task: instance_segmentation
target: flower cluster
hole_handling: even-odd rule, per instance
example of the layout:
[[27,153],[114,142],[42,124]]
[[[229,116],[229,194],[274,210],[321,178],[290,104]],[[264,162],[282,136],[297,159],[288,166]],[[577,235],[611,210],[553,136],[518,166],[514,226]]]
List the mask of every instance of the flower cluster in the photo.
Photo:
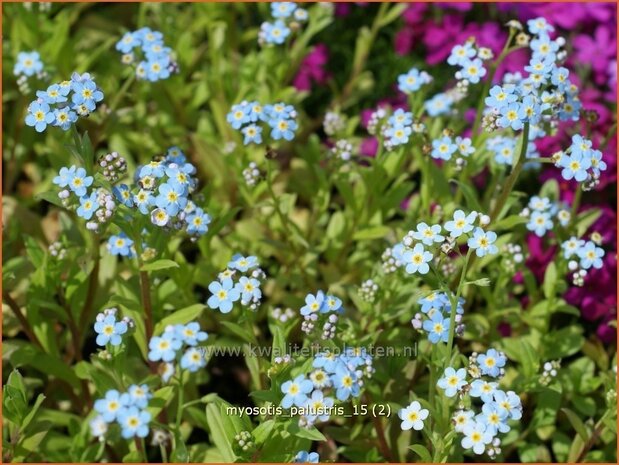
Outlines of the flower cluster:
[[578,120],[581,104],[578,98],[578,88],[569,81],[569,70],[559,65],[565,58],[565,53],[559,50],[566,43],[561,37],[553,41],[548,34],[554,29],[542,18],[535,18],[532,22],[546,25],[545,29],[530,27],[530,31],[535,37],[530,43],[532,55],[528,65],[523,69],[530,74],[525,78],[519,74],[506,76],[510,83],[505,80],[502,86],[496,85],[490,89],[489,96],[484,100],[490,111],[485,123],[488,129],[503,128],[522,129],[525,123],[537,126],[545,116],[548,121],[557,113],[560,120]]
[[261,26],[258,39],[260,44],[283,44],[291,33],[292,30],[298,28],[298,24],[307,21],[308,17],[308,13],[306,9],[300,8],[295,2],[273,2],[271,5],[271,12],[275,22],[263,22]]
[[218,279],[209,284],[208,289],[212,294],[207,301],[207,305],[212,309],[216,309],[223,313],[228,313],[232,310],[234,302],[240,301],[242,305],[248,307],[251,311],[256,311],[260,304],[262,298],[261,281],[267,277],[264,272],[259,266],[257,257],[253,256],[244,256],[240,254],[235,254],[227,265],[227,268],[218,275]]
[[323,316],[322,339],[332,339],[335,337],[336,325],[339,318],[338,313],[343,313],[342,301],[338,297],[331,295],[326,295],[323,291],[319,290],[316,295],[308,294],[305,299],[305,305],[300,309],[300,313],[304,318],[301,328],[306,334],[310,334],[314,329],[320,317]]
[[565,227],[568,225],[571,219],[571,212],[564,206],[553,202],[546,197],[532,196],[527,206],[520,215],[529,218],[526,226],[528,230],[533,232],[539,237],[543,237],[547,231],[552,230],[554,224],[552,220],[556,217],[561,225]]
[[471,138],[464,138],[459,136],[454,139],[448,135],[444,135],[440,138],[432,141],[432,150],[430,154],[432,158],[446,161],[451,160],[452,156],[457,153],[462,157],[466,157],[475,152],[475,148],[471,145],[472,143]]
[[[180,368],[191,372],[195,372],[207,365],[204,350],[198,347],[199,343],[207,340],[208,334],[201,330],[198,322],[191,322],[185,325],[180,324],[167,326],[161,336],[153,336],[149,342],[149,348],[148,359],[153,362],[163,362],[160,372],[164,382],[166,382],[174,375],[176,368],[174,362],[180,365]],[[187,347],[183,351],[183,345]]]
[[572,143],[568,149],[564,152],[554,153],[553,158],[556,166],[562,168],[561,175],[566,180],[575,180],[579,182],[585,182],[590,188],[599,182],[600,173],[606,170],[607,166],[603,160],[602,151],[592,148],[592,141],[577,134],[572,136]]
[[451,53],[447,60],[448,64],[455,66],[459,66],[460,70],[455,73],[458,80],[465,80],[473,84],[479,83],[480,79],[486,75],[487,71],[483,65],[483,61],[491,59],[493,55],[491,50],[484,47],[476,48],[474,41],[467,41],[466,43],[454,46],[451,51]]
[[363,282],[359,288],[358,292],[361,298],[365,301],[369,303],[373,303],[379,290],[379,286],[372,279],[368,279]]
[[[503,375],[506,358],[504,354],[493,349],[489,349],[485,354],[478,355],[474,353],[470,358],[468,372],[473,380],[467,381],[467,369],[461,368],[457,370],[451,367],[446,368],[443,375],[438,381],[437,386],[442,389],[447,397],[459,396],[459,406],[452,418],[455,431],[464,435],[460,443],[464,449],[472,449],[474,453],[480,455],[486,452],[491,458],[500,453],[500,438],[497,437],[499,433],[506,433],[511,429],[508,420],[519,420],[522,416],[522,408],[519,396],[512,391],[503,391],[498,388],[498,382],[482,379],[482,375],[491,378],[497,378]],[[482,403],[481,408],[476,415],[473,401],[478,398]],[[467,396],[469,400],[470,408],[465,410],[464,401]]]
[[139,49],[143,58],[137,65],[136,70],[136,76],[141,79],[145,79],[152,82],[166,79],[170,77],[171,73],[178,72],[178,65],[173,57],[173,53],[170,47],[165,46],[162,33],[158,31],[152,31],[149,27],[145,27],[133,32],[127,32],[123,36],[116,44],[116,50],[122,53],[122,62],[125,64],[133,64],[136,60],[134,53],[134,49]]
[[130,439],[135,437],[142,438],[148,437],[149,429],[149,424],[151,420],[151,414],[147,411],[148,403],[152,396],[147,385],[131,385],[126,393],[121,393],[117,390],[113,389],[106,392],[104,398],[96,400],[94,404],[94,410],[99,414],[90,423],[91,431],[92,435],[102,440],[107,432],[110,424],[116,423],[120,426],[123,439]]
[[43,132],[49,124],[67,131],[76,122],[79,116],[87,116],[95,110],[98,102],[102,101],[104,96],[89,73],[79,74],[74,72],[70,80],[51,85],[44,91],[36,91],[37,99],[29,104],[25,122],[29,126],[34,127],[37,132]]
[[[603,258],[605,254],[604,250],[591,240],[586,241],[573,236],[562,243],[561,247],[563,251],[563,257],[569,261],[568,266],[571,271],[575,271],[579,269],[584,270],[588,270],[592,268],[600,269],[603,265]],[[576,257],[578,262],[572,260],[572,257]]]
[[106,346],[108,343],[112,346],[119,346],[122,342],[122,336],[128,332],[128,330],[134,327],[134,322],[130,318],[125,317],[118,321],[117,316],[118,308],[107,308],[97,315],[94,329],[97,334],[96,343],[100,346]]
[[[418,330],[422,329],[428,333],[428,338],[431,343],[435,344],[439,342],[447,342],[448,340],[450,325],[450,317],[452,306],[449,296],[445,293],[440,293],[434,292],[421,299],[416,302],[421,305],[421,313],[417,313],[411,322],[414,328]],[[460,297],[456,305],[456,309],[455,322],[457,325],[455,329],[456,334],[461,335],[464,331],[464,326],[462,323],[465,299]]]
[[261,144],[263,140],[262,137],[263,127],[258,123],[266,123],[270,129],[270,137],[274,140],[278,140],[283,139],[289,141],[293,140],[298,126],[296,119],[297,115],[295,108],[282,102],[274,104],[262,105],[256,101],[251,102],[243,101],[240,103],[233,105],[230,111],[227,115],[227,121],[233,128],[240,131],[244,137],[244,144],[247,145],[251,143],[257,144]]
[[319,421],[328,421],[335,400],[324,393],[330,389],[337,399],[342,402],[347,400],[351,397],[359,397],[364,383],[364,379],[372,376],[374,369],[372,365],[372,357],[362,348],[347,347],[341,353],[325,352],[318,354],[312,362],[313,369],[308,376],[302,374],[281,384],[281,392],[285,395],[280,403],[282,407],[288,409],[295,406],[300,414],[299,425],[306,427],[310,426]]
[[[467,246],[474,251],[478,257],[498,253],[498,249],[494,244],[497,238],[496,234],[491,231],[486,231],[481,227],[475,227],[474,224],[477,218],[482,226],[488,224],[489,218],[485,215],[481,215],[476,212],[472,212],[467,215],[461,210],[456,210],[452,220],[446,222],[443,227],[439,224],[429,225],[424,222],[418,224],[415,231],[409,231],[402,241],[393,247],[392,254],[397,265],[403,267],[408,274],[427,274],[430,269],[430,263],[434,257],[433,253],[426,249],[426,247],[432,248],[442,244],[442,248],[451,249],[455,240],[464,234],[468,235]],[[443,229],[450,234],[448,238],[442,235]]]

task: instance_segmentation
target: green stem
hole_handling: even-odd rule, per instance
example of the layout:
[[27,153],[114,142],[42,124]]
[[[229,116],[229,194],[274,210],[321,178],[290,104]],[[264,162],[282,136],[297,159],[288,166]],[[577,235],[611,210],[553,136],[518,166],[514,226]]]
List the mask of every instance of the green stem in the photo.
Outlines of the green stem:
[[182,420],[182,416],[184,407],[183,403],[184,401],[184,389],[183,376],[183,372],[184,371],[180,370],[178,381],[178,405],[175,425],[176,429],[177,435],[180,436],[180,425]]
[[465,258],[455,296],[450,292],[449,296],[451,304],[450,319],[449,336],[447,345],[448,349],[447,351],[448,357],[445,363],[448,367],[452,357],[452,353],[455,331],[455,318],[457,311],[457,306],[462,290],[470,259],[473,250],[470,247]]
[[572,201],[570,220],[568,225],[568,229],[571,229],[576,222],[576,218],[581,201],[583,192],[582,186],[578,183],[576,192],[574,197]]
[[498,218],[513,189],[515,184],[526,161],[526,152],[528,147],[529,137],[529,129],[530,127],[528,121],[524,125],[522,136],[522,142],[521,149],[516,162],[506,182],[501,194],[490,215],[491,222],[495,222]]

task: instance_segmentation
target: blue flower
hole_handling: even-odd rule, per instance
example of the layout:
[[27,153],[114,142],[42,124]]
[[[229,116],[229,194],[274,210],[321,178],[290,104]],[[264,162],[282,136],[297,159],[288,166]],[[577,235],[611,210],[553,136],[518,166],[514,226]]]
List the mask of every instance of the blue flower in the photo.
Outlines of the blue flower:
[[528,230],[533,232],[539,237],[543,237],[548,230],[552,229],[553,225],[551,218],[550,213],[547,212],[533,211],[528,222],[526,226]]
[[211,309],[218,309],[223,313],[228,313],[232,310],[233,302],[240,300],[240,294],[237,288],[233,284],[232,280],[230,278],[226,278],[221,281],[223,282],[214,281],[209,284],[208,289],[213,295],[208,299],[207,304]]
[[37,132],[42,132],[46,129],[47,125],[52,124],[55,120],[55,114],[50,110],[50,106],[46,102],[35,101],[30,104],[28,108],[28,113],[25,119],[25,123],[29,126],[34,127]]
[[521,419],[522,415],[522,407],[520,399],[513,391],[509,391],[506,393],[503,391],[497,389],[494,394],[494,400],[499,408],[505,411],[509,414],[510,419],[517,420]]
[[395,146],[407,143],[409,141],[409,137],[412,132],[412,128],[408,126],[397,125],[395,126],[389,126],[385,131],[385,137],[389,138],[389,142],[394,146]]
[[58,84],[53,84],[48,87],[46,91],[37,91],[36,95],[39,99],[48,104],[62,103],[67,101],[66,95],[63,95],[64,91],[63,92]]
[[448,95],[444,93],[439,93],[424,103],[424,107],[428,113],[428,115],[432,117],[436,117],[448,113],[451,109],[451,105],[454,103],[452,98]]
[[554,41],[552,41],[548,35],[541,35],[541,36],[531,41],[530,46],[531,50],[534,51],[532,55],[533,59],[538,59],[542,60],[546,59],[554,62],[556,59],[556,53],[559,49],[559,45]]
[[262,23],[260,32],[260,36],[266,43],[273,44],[282,44],[290,34],[291,30],[280,20],[278,20],[273,23],[266,22]]
[[398,87],[401,92],[408,94],[415,92],[420,89],[422,85],[426,84],[428,81],[427,75],[423,74],[416,68],[412,68],[405,74],[403,74],[398,77]]
[[187,200],[183,187],[177,184],[164,183],[159,186],[159,194],[155,199],[155,205],[160,208],[166,211],[167,214],[171,216],[176,216],[178,212],[186,206]]
[[505,366],[506,358],[504,354],[498,352],[494,349],[490,349],[484,354],[480,354],[477,358],[477,362],[483,375],[487,375],[493,377],[498,377],[500,373],[500,369]]
[[518,117],[523,121],[527,121],[533,124],[537,124],[541,117],[541,109],[534,96],[529,95],[524,98],[521,104]]
[[456,144],[454,144],[452,139],[448,136],[443,136],[442,138],[438,139],[432,141],[432,145],[433,149],[431,153],[432,158],[446,160],[450,160],[452,156],[458,148]]
[[416,244],[414,248],[405,252],[403,258],[403,259],[406,264],[406,272],[410,274],[417,272],[421,274],[427,274],[429,271],[429,267],[428,262],[432,260],[433,256],[430,252],[426,251],[421,244]]
[[490,402],[493,400],[493,396],[498,386],[498,382],[490,382],[478,379],[475,379],[471,384],[471,388],[468,394],[472,397],[480,397],[483,402]]
[[468,80],[470,83],[475,84],[479,82],[481,78],[485,76],[487,72],[483,65],[482,59],[476,58],[475,59],[466,61],[462,65],[461,74],[462,78]]
[[18,76],[22,74],[26,76],[32,76],[39,73],[43,70],[43,63],[41,62],[39,53],[35,51],[31,52],[22,52],[18,53],[17,59],[13,70],[14,74]]
[[318,355],[315,357],[312,366],[315,368],[322,368],[328,373],[335,373],[341,362],[335,354],[331,352],[327,352]]
[[320,310],[322,314],[335,311],[343,312],[342,305],[342,301],[338,297],[331,295],[327,295]]
[[248,256],[246,257],[240,254],[235,254],[232,259],[228,264],[228,268],[236,269],[244,273],[251,269],[252,269],[258,266],[258,262],[257,257],[253,256]]
[[172,362],[176,357],[176,352],[182,347],[182,341],[174,337],[173,334],[165,333],[160,337],[154,336],[149,340],[149,350],[148,359],[153,362],[157,361]]
[[68,184],[69,188],[79,197],[86,195],[88,186],[92,185],[93,180],[93,176],[87,176],[84,168],[77,168],[74,173]]
[[159,80],[167,79],[170,75],[170,58],[167,56],[161,56],[157,57],[152,57],[146,62],[141,63],[145,72],[145,76],[147,80],[151,82],[155,82]]
[[141,213],[145,215],[149,213],[150,208],[153,204],[154,199],[151,194],[151,192],[143,189],[141,189],[138,193],[133,196],[133,200],[135,204],[138,208]]
[[294,137],[294,131],[298,128],[296,121],[292,119],[285,119],[282,118],[278,119],[273,119],[268,122],[271,127],[271,137],[275,140],[286,139],[284,140],[291,141]]
[[467,157],[475,152],[475,148],[472,146],[472,142],[470,138],[465,138],[458,136],[455,140],[455,144],[457,145],[459,153],[464,157]]
[[66,167],[61,168],[58,175],[53,179],[53,183],[60,187],[64,187],[68,186],[70,182],[73,178],[75,174],[77,167],[74,165],[68,168]]
[[72,126],[70,125],[77,121],[77,114],[73,111],[65,107],[66,108],[58,109],[54,110],[54,116],[55,120],[53,124],[58,127],[66,131]]
[[134,406],[140,409],[145,409],[148,405],[148,401],[154,396],[149,392],[149,388],[146,384],[138,385],[133,384],[129,387],[127,395],[128,403],[127,401],[127,406]]
[[240,129],[242,125],[250,121],[249,111],[249,107],[246,102],[241,102],[241,103],[233,105],[230,111],[227,115],[226,118],[229,124],[235,129]]
[[388,123],[392,126],[409,126],[413,123],[412,113],[405,111],[402,109],[397,109],[391,116],[388,120]]
[[431,343],[435,344],[440,341],[447,342],[449,337],[450,318],[445,318],[441,312],[437,312],[432,315],[431,319],[425,320],[423,324],[423,329],[429,333],[428,338]]
[[152,176],[156,178],[164,177],[166,167],[162,162],[153,160],[146,165],[142,166],[139,170],[139,175],[138,173],[139,178],[143,178],[147,176]]
[[546,34],[554,31],[554,27],[547,22],[545,18],[541,17],[531,19],[527,21],[528,30],[531,34],[536,35]]
[[605,252],[602,248],[598,247],[591,241],[587,241],[582,247],[577,250],[577,254],[580,259],[580,266],[584,269],[588,269],[592,267],[598,269],[602,268],[603,264],[602,258],[605,254]]
[[208,230],[208,226],[211,221],[211,217],[201,209],[199,207],[186,217],[187,227],[187,232],[190,234],[204,235]]
[[480,455],[484,453],[486,446],[492,442],[493,436],[491,433],[487,432],[485,423],[478,421],[472,421],[463,428],[464,437],[462,439],[461,444],[464,449],[473,449],[474,453]]
[[470,248],[475,250],[475,252],[478,257],[482,257],[488,254],[494,254],[498,253],[498,248],[493,243],[496,241],[497,237],[496,233],[489,231],[485,232],[482,228],[478,227],[474,230],[473,237],[469,238],[467,243]]
[[126,257],[131,257],[135,254],[133,248],[134,244],[133,240],[127,237],[125,233],[121,233],[117,235],[112,235],[108,240],[107,246],[108,250],[111,255],[118,255]]
[[241,294],[241,300],[244,302],[249,302],[255,299],[259,299],[263,296],[260,287],[260,283],[257,279],[241,276],[236,286],[238,290]]
[[112,189],[113,194],[119,202],[128,207],[133,207],[133,199],[129,187],[125,184],[121,184],[118,186],[114,186]]
[[450,233],[451,237],[456,238],[460,236],[473,230],[473,223],[478,215],[474,212],[470,213],[469,215],[465,215],[464,211],[460,210],[456,210],[453,216],[453,220],[447,221],[444,227]]
[[144,410],[140,410],[136,407],[132,406],[122,411],[118,417],[118,422],[122,429],[122,437],[128,439],[136,436],[142,438],[148,436],[149,430],[148,425],[151,419],[151,414]]
[[489,93],[489,97],[486,97],[485,102],[488,107],[500,110],[505,107],[517,100],[517,96],[509,90],[498,85],[496,85],[491,88]]
[[334,406],[334,399],[330,397],[324,397],[322,390],[314,390],[310,398],[309,397],[304,405],[304,408],[316,413],[306,415],[308,421],[312,423],[316,421],[328,421],[330,416],[328,412]]
[[567,259],[576,254],[577,254],[579,249],[585,245],[585,241],[574,236],[567,240],[563,242],[561,246],[564,252],[563,256]]
[[186,369],[190,372],[195,372],[202,368],[206,366],[206,362],[203,351],[202,351],[197,348],[193,347],[187,349],[181,359],[180,363],[181,369]]
[[115,48],[122,53],[126,54],[131,52],[135,48],[141,46],[141,41],[137,38],[135,33],[130,32],[126,32],[120,40],[116,43]]
[[85,196],[80,198],[80,207],[78,207],[76,212],[78,216],[87,220],[91,219],[93,214],[98,210],[100,206],[98,200],[98,195],[96,192],[92,192],[89,196]]
[[243,140],[244,145],[248,145],[249,143],[253,143],[258,144],[262,143],[262,138],[261,134],[262,132],[262,128],[254,124],[245,127],[241,130],[244,136],[244,142]]
[[121,344],[122,340],[121,336],[127,332],[127,324],[123,321],[117,322],[114,315],[108,315],[101,321],[97,321],[94,326],[94,329],[98,335],[96,339],[96,343],[101,346],[105,346],[108,342],[113,346],[117,346]]
[[319,463],[319,454],[315,452],[299,451],[295,457],[294,462],[295,463]]
[[583,153],[584,152],[577,151],[568,156],[567,154],[561,158],[559,162],[559,166],[564,168],[561,173],[563,178],[567,180],[575,179],[576,181],[581,182],[586,180],[588,176],[587,170],[591,167],[591,158]]
[[74,104],[86,104],[89,108],[94,109],[95,104],[103,99],[103,94],[97,87],[94,81],[90,80],[86,80],[77,82],[73,81],[72,86],[73,93],[72,100]]
[[455,45],[452,49],[450,54],[447,60],[447,63],[453,66],[459,65],[464,66],[468,61],[474,57],[477,53],[473,46],[471,42],[467,42],[463,45]]
[[445,391],[445,395],[448,397],[454,397],[460,389],[466,385],[467,383],[465,379],[466,377],[466,369],[462,368],[456,371],[453,367],[449,367],[445,369],[443,377],[440,378],[437,383],[437,386]]
[[318,291],[315,296],[311,294],[307,294],[305,300],[305,304],[300,310],[300,314],[304,316],[314,313],[322,312],[325,302],[325,297],[323,291]]
[[126,397],[122,396],[117,390],[110,390],[105,393],[105,398],[96,400],[94,404],[94,408],[102,417],[106,422],[111,423],[125,410],[126,404]]
[[442,229],[440,225],[435,225],[429,226],[424,222],[417,224],[417,231],[413,233],[413,238],[414,238],[422,242],[426,245],[431,245],[436,242],[437,243],[443,242],[445,238],[440,234]]
[[523,128],[524,124],[520,118],[521,110],[521,106],[518,102],[514,102],[505,106],[500,109],[500,116],[497,122],[498,126],[504,128],[510,128],[510,127],[514,130],[519,130]]
[[296,3],[292,2],[271,2],[271,8],[272,16],[276,18],[287,18],[291,16],[297,7]]
[[508,414],[505,410],[500,408],[495,402],[485,402],[482,407],[482,413],[476,416],[476,421],[484,423],[486,427],[486,432],[494,436],[499,433],[507,433],[510,429],[509,425],[507,424]]
[[411,428],[418,431],[423,429],[424,425],[424,420],[428,418],[429,410],[421,408],[421,404],[417,401],[414,401],[406,407],[398,411],[398,417],[402,420],[401,427],[402,430],[410,430]]
[[333,385],[336,389],[336,397],[341,401],[347,400],[351,395],[357,397],[360,390],[356,375],[355,373],[350,371],[345,367],[339,366],[332,378]]
[[184,343],[190,346],[195,346],[200,342],[204,341],[208,339],[208,334],[200,329],[199,323],[195,322],[191,322],[185,325],[178,324],[174,326],[175,336],[176,338],[181,340]]
[[307,394],[313,390],[313,383],[303,375],[299,375],[295,379],[284,382],[281,387],[281,392],[285,394],[285,395],[281,402],[281,407],[288,409],[292,406],[302,407],[308,399]]

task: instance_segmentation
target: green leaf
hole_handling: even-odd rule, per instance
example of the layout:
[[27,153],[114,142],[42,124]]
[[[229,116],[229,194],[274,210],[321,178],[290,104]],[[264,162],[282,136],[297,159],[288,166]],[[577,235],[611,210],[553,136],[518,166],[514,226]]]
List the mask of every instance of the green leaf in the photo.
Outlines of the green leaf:
[[544,294],[547,299],[549,299],[555,295],[555,289],[557,281],[557,270],[556,266],[554,262],[550,262],[546,269],[544,277],[543,288]]
[[36,400],[34,405],[22,422],[20,429],[20,433],[24,434],[23,433],[29,425],[34,418],[38,411],[42,403],[46,398],[44,394],[39,394]]
[[300,428],[298,422],[292,421],[288,427],[288,431],[298,437],[308,439],[314,441],[326,441],[325,437],[319,430],[314,427],[308,428]]
[[233,322],[225,321],[221,321],[220,324],[228,329],[242,340],[251,344],[256,344],[257,346],[257,341],[253,333],[252,333],[247,329]]
[[162,333],[165,328],[169,325],[186,324],[200,316],[206,307],[204,304],[193,304],[193,305],[180,309],[165,317],[156,325],[154,330],[155,334]]
[[174,395],[175,389],[173,386],[165,386],[154,392],[152,399],[149,400],[147,411],[151,414],[152,418],[156,418],[164,407],[170,402]]
[[409,446],[409,449],[416,453],[420,458],[422,463],[431,463],[433,462],[432,457],[428,449],[424,446],[420,444],[414,444],[416,445]]
[[574,429],[579,435],[583,442],[587,442],[589,438],[589,433],[585,425],[577,414],[567,408],[561,408],[561,410],[566,416]]
[[375,226],[364,229],[358,231],[353,234],[353,239],[358,241],[365,240],[370,240],[383,238],[390,233],[391,229],[386,226]]
[[157,271],[172,268],[179,268],[179,265],[175,261],[167,259],[162,259],[149,263],[145,264],[141,267],[141,271]]

